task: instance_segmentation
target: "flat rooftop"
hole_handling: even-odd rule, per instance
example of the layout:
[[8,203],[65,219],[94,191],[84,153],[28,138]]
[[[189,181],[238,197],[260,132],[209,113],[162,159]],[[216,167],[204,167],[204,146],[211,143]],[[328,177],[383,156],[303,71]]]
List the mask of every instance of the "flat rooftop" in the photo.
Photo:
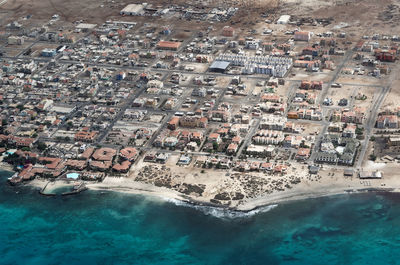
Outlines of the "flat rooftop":
[[76,28],[79,29],[94,29],[97,25],[97,24],[81,23],[77,25]]
[[145,7],[145,3],[141,4],[131,4],[127,5],[124,9],[122,9],[120,13],[123,14],[133,13],[137,13],[141,12],[144,8]]

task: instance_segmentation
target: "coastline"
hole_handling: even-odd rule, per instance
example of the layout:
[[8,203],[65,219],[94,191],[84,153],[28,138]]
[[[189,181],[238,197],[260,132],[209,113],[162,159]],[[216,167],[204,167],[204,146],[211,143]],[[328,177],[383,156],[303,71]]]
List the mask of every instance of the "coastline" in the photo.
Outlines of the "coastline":
[[[324,197],[346,194],[351,194],[367,192],[400,192],[400,187],[387,187],[371,186],[366,188],[362,186],[346,187],[333,187],[312,191],[308,190],[296,189],[264,195],[251,199],[244,200],[237,206],[232,207],[218,204],[207,201],[200,197],[198,198],[194,198],[167,188],[161,187],[157,187],[152,185],[128,180],[120,178],[113,178],[107,177],[104,182],[96,183],[85,183],[89,190],[96,191],[108,191],[117,192],[125,194],[133,194],[147,196],[160,199],[166,201],[177,200],[181,202],[196,206],[216,207],[217,208],[246,213],[260,208],[286,202]],[[49,181],[44,179],[35,179],[28,184],[34,187],[41,188]]]
[[132,182],[133,185],[127,186],[114,186],[102,185],[102,183],[86,184],[89,190],[104,191],[110,191],[130,194],[134,194],[146,196],[157,197],[167,201],[172,200],[176,200],[196,206],[207,206],[241,212],[249,212],[264,207],[292,201],[312,199],[347,194],[353,194],[367,192],[400,192],[400,187],[382,187],[372,186],[367,188],[363,187],[346,187],[334,188],[321,191],[317,191],[313,192],[297,190],[278,192],[274,194],[268,194],[252,199],[245,200],[237,206],[233,207],[218,204],[202,200],[199,198],[193,198],[184,194],[179,193],[169,189],[157,187],[147,184],[136,182]]
[[[215,197],[215,193],[208,192],[198,196],[192,194],[188,195],[166,187],[159,187],[149,183],[139,182],[133,178],[127,177],[114,177],[108,176],[101,182],[84,182],[86,186],[89,190],[100,191],[110,191],[128,194],[134,194],[148,196],[166,201],[172,201],[177,200],[181,202],[196,206],[204,206],[215,207],[232,211],[249,212],[262,207],[274,205],[290,201],[301,200],[345,194],[368,192],[372,191],[379,192],[400,192],[400,182],[396,175],[396,164],[385,165],[385,177],[381,179],[374,179],[362,180],[357,177],[344,177],[336,170],[329,168],[324,169],[317,178],[304,178],[299,184],[295,185],[289,189],[282,191],[277,190],[271,193],[266,193],[236,201],[231,201],[230,205],[214,203],[211,199]],[[42,188],[50,181],[46,179],[36,179],[25,184],[39,188]],[[377,164],[373,165],[376,169]]]
[[0,170],[5,171],[7,171],[15,173],[14,168],[9,164],[2,161],[0,163]]
[[311,199],[326,197],[338,195],[351,194],[356,194],[366,192],[394,192],[399,193],[400,189],[390,188],[370,187],[372,188],[356,189],[350,189],[352,188],[344,189],[334,189],[329,191],[308,193],[295,192],[289,193],[284,193],[276,194],[276,196],[262,196],[253,200],[250,200],[245,202],[237,208],[237,210],[244,211],[248,211],[256,209],[260,207],[287,202]]
[[[85,182],[86,187],[90,190],[97,191],[109,191],[130,194],[144,195],[148,196],[157,197],[165,199],[175,199],[185,201],[185,198],[177,192],[170,190],[166,188],[158,187],[148,184],[137,182],[132,182],[128,185],[123,185],[119,182],[114,182],[114,184],[112,179],[119,179],[107,177],[104,182],[98,182],[94,183],[90,182]],[[37,188],[42,188],[50,181],[45,179],[35,179],[27,184]]]

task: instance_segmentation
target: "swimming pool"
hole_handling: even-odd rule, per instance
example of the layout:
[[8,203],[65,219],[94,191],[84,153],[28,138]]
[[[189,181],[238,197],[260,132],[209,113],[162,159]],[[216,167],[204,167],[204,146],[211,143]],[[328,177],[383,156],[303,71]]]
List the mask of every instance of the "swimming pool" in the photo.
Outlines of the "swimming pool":
[[75,173],[69,173],[65,176],[68,178],[73,179],[78,179],[80,175],[81,174]]

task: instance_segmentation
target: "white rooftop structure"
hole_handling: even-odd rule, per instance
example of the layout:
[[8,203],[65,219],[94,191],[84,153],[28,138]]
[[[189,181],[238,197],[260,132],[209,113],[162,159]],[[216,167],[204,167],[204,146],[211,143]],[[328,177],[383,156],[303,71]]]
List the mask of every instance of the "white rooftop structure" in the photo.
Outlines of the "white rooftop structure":
[[79,29],[94,29],[97,25],[97,24],[81,23],[77,25],[76,28]]
[[367,171],[360,171],[359,176],[360,179],[381,179],[382,177],[382,172],[380,171],[375,171],[371,172]]
[[51,111],[53,111],[57,113],[63,114],[67,114],[71,113],[74,109],[76,107],[66,106],[58,106],[54,105],[51,107]]
[[289,21],[291,17],[290,15],[283,15],[278,19],[277,24],[287,24]]
[[131,4],[127,5],[124,9],[123,8],[120,12],[121,15],[131,15],[135,16],[140,15],[142,14],[144,9],[147,5],[147,3],[143,3],[141,4]]

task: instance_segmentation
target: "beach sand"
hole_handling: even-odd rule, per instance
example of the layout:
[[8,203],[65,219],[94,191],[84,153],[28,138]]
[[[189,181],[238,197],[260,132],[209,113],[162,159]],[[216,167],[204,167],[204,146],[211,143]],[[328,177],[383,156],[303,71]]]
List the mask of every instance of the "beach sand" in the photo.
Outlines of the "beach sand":
[[[142,163],[138,165],[125,177],[116,177],[108,176],[101,182],[84,182],[90,190],[102,190],[153,196],[165,199],[172,199],[208,205],[220,206],[243,211],[248,211],[262,206],[275,204],[286,201],[297,200],[340,194],[378,190],[396,192],[400,191],[400,179],[397,175],[398,169],[397,163],[375,163],[370,161],[365,163],[364,170],[379,170],[383,172],[383,179],[376,179],[360,180],[356,174],[351,177],[344,176],[342,168],[324,166],[317,175],[309,175],[306,165],[295,163],[290,166],[287,173],[283,175],[269,174],[257,172],[237,172],[230,170],[203,169],[192,167],[182,167]],[[29,183],[36,187],[43,188],[49,181],[44,179],[35,179]],[[54,189],[65,184],[56,182],[50,185],[57,185],[51,188]]]

